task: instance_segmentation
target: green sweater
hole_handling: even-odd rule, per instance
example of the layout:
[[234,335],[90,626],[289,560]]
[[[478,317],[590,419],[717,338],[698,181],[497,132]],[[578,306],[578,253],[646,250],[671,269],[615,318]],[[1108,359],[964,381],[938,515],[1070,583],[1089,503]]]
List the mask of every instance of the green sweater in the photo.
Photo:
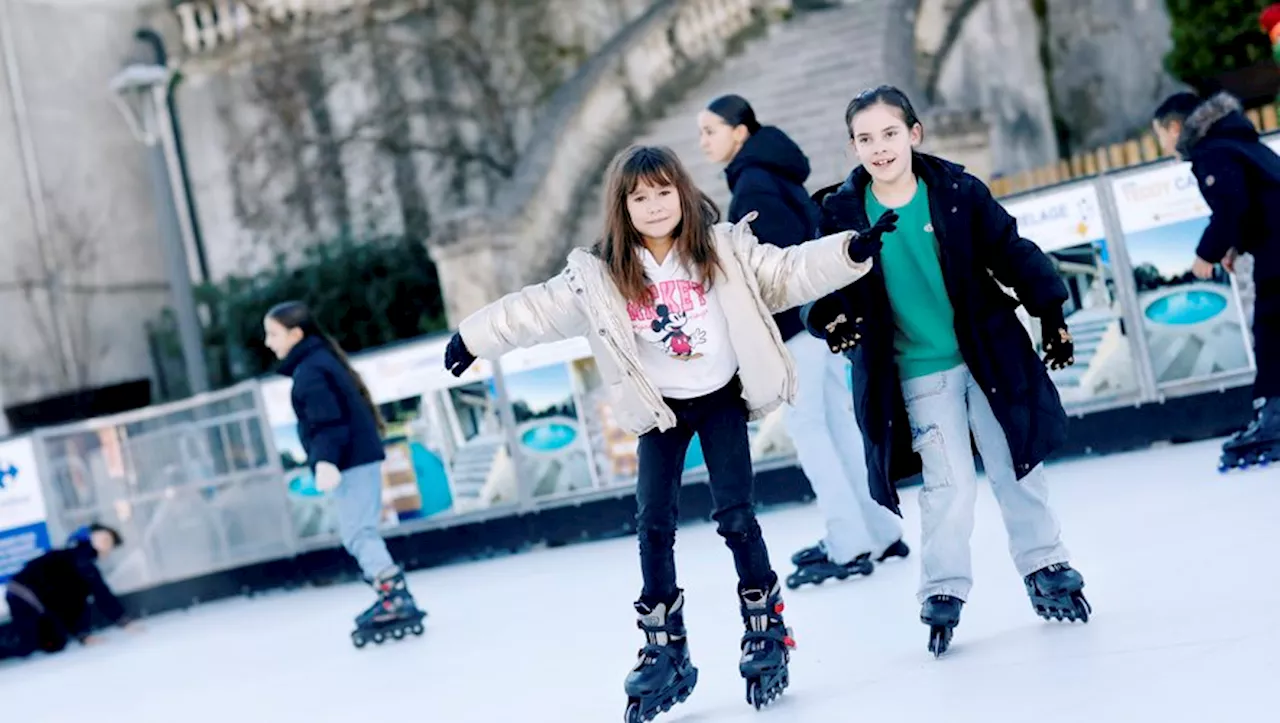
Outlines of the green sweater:
[[[919,180],[915,194],[909,202],[896,210],[899,216],[896,230],[884,236],[879,260],[895,323],[895,355],[901,379],[906,380],[950,369],[963,363],[954,327],[954,312],[945,285],[929,207],[928,189],[923,180]],[[873,224],[888,208],[878,201],[868,184],[865,201],[869,219]]]

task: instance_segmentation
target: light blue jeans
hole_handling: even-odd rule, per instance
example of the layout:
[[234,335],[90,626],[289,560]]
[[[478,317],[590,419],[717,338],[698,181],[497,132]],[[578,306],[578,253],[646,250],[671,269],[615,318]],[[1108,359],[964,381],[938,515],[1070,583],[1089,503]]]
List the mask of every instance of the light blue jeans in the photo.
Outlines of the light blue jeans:
[[786,411],[786,426],[797,452],[799,462],[815,493],[819,508],[825,518],[826,534],[823,543],[830,560],[844,565],[865,552],[876,558],[903,535],[898,517],[874,501],[870,496],[863,440],[852,406],[852,394],[848,384],[849,362],[842,356],[831,353],[825,342],[804,332],[785,343],[797,365],[798,385],[795,401]]
[[342,472],[341,484],[333,491],[343,547],[354,557],[366,579],[374,580],[396,569],[379,529],[382,507],[382,486],[381,461],[351,468]]
[[1007,440],[987,398],[965,365],[901,382],[912,432],[913,447],[923,463],[923,489],[919,496],[922,530],[920,602],[934,595],[949,595],[966,600],[972,587],[970,540],[973,529],[978,479],[969,437],[971,431],[1005,524],[1012,558],[1019,574],[1024,576],[1049,565],[1068,561],[1068,552],[1061,540],[1059,522],[1049,506],[1043,464],[1017,480]]

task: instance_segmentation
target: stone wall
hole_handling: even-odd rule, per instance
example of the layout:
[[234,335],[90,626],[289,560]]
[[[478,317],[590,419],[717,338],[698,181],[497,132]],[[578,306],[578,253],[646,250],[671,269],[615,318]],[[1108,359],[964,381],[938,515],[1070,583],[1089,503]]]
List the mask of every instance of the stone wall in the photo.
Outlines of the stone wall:
[[512,180],[490,206],[463,213],[432,239],[431,249],[442,281],[448,318],[454,324],[481,306],[503,294],[539,280],[550,258],[561,257],[574,240],[568,237],[606,163],[644,118],[660,113],[676,91],[683,91],[723,58],[742,33],[759,24],[777,0],[661,0],[558,91],[540,125],[546,133],[535,133],[542,141],[521,162]]
[[1166,96],[1183,88],[1163,69],[1163,57],[1172,46],[1169,17],[1164,0],[1049,0],[1043,22],[1049,54],[1049,86],[1069,154],[1125,140],[1148,128],[1152,111]]
[[147,5],[137,0],[70,3],[47,0],[0,0],[0,169],[0,219],[4,219],[0,240],[0,394],[6,404],[17,404],[82,387],[108,384],[152,375],[143,322],[155,316],[169,299],[143,146],[134,140],[108,89],[110,78],[139,47],[132,36]]
[[1163,70],[1162,59],[1171,44],[1169,19],[1163,0],[919,0],[916,22],[917,62],[926,91],[947,109],[980,109],[991,124],[994,172],[1005,176],[1056,161],[1059,157],[1130,138],[1147,125],[1152,108],[1166,95],[1179,87]]
[[[539,111],[557,87],[651,3],[641,0],[382,0],[351,4],[342,14],[300,14],[272,26],[222,35],[196,30],[176,33],[188,39],[184,69],[189,81],[179,94],[200,218],[214,277],[253,272],[281,256],[288,259],[313,242],[346,234],[357,239],[380,234],[405,234],[424,239],[435,231],[441,218],[460,208],[489,205],[509,180],[526,151],[546,141],[533,137]],[[203,0],[183,6],[217,6]]]

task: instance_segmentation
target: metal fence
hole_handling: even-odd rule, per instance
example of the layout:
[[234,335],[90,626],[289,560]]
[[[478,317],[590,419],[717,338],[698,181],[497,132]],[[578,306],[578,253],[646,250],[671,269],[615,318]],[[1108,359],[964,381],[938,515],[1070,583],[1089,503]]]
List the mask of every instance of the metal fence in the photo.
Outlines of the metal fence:
[[50,538],[56,546],[83,525],[96,521],[119,528],[127,543],[111,573],[112,584],[121,591],[135,590],[292,554],[296,547],[283,485],[281,464],[266,429],[256,382],[162,406],[40,431],[33,436],[45,491]]

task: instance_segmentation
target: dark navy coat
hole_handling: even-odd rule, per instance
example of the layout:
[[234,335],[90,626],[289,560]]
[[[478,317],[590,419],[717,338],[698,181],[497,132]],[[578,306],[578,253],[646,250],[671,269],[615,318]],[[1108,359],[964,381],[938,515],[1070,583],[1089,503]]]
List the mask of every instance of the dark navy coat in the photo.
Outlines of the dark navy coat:
[[[781,130],[772,126],[763,126],[751,135],[724,171],[732,197],[728,212],[728,221],[735,223],[754,210],[759,214],[750,226],[759,240],[780,247],[794,246],[815,238],[820,219],[820,210],[803,186],[810,173],[809,161],[798,146]],[[782,337],[785,342],[804,330],[797,309],[789,309],[773,316]]]
[[280,365],[279,373],[293,378],[291,400],[298,422],[299,437],[308,456],[308,465],[313,469],[318,462],[331,462],[341,470],[381,461],[386,458],[376,420],[351,376],[323,339],[310,336],[300,341],[289,353]]

